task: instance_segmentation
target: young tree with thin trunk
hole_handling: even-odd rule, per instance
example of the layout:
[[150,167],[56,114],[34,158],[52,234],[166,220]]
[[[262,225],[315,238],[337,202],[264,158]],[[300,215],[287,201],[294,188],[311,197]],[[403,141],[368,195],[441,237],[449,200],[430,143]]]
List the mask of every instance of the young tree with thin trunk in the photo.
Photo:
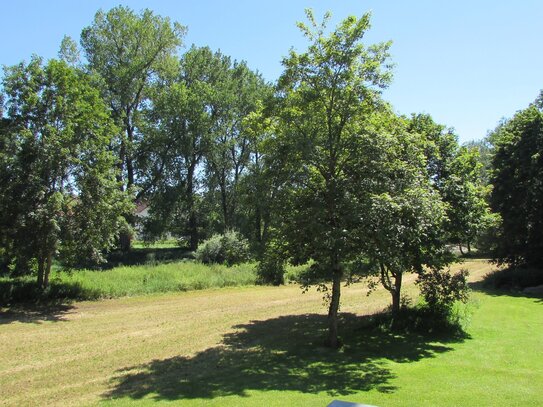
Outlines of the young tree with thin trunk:
[[303,54],[293,51],[283,60],[284,70],[279,82],[277,151],[288,154],[283,160],[291,171],[288,182],[282,186],[284,212],[280,213],[282,236],[288,246],[287,252],[291,262],[298,263],[313,260],[314,277],[308,283],[316,283],[329,289],[328,333],[327,344],[335,348],[340,345],[338,334],[338,312],[340,305],[341,285],[346,263],[358,255],[360,250],[355,243],[353,231],[360,220],[356,202],[349,192],[355,178],[347,169],[357,154],[362,154],[369,135],[363,132],[362,122],[380,108],[380,89],[385,88],[390,79],[388,60],[388,43],[366,46],[361,41],[370,24],[369,13],[360,18],[348,17],[331,33],[325,34],[326,24],[330,16],[326,15],[322,25],[316,22],[311,11],[307,10],[309,25],[299,23],[299,27],[311,44]]

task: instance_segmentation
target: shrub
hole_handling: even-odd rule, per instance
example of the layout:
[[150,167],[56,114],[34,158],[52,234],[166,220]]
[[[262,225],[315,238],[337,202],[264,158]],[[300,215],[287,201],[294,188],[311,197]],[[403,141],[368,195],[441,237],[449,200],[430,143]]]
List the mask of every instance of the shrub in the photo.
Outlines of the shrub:
[[472,309],[469,305],[461,304],[456,302],[445,312],[436,312],[436,310],[429,307],[426,303],[415,306],[402,307],[397,315],[394,316],[390,313],[383,313],[373,316],[376,327],[383,331],[388,331],[396,333],[410,334],[414,333],[437,338],[442,336],[449,337],[465,337]]
[[228,231],[222,235],[216,234],[203,242],[198,248],[195,254],[196,259],[205,264],[215,263],[231,265],[238,264],[250,260],[249,246],[249,242],[236,231]]
[[263,257],[263,258],[259,263],[257,269],[257,282],[260,284],[269,284],[278,286],[284,284],[285,280],[285,261],[281,257],[274,254],[270,252],[266,252]]
[[455,274],[451,274],[449,270],[432,269],[419,275],[417,283],[419,284],[421,293],[429,308],[439,314],[449,314],[455,302],[460,301],[465,303],[468,299],[469,289],[467,279],[468,271],[464,269]]

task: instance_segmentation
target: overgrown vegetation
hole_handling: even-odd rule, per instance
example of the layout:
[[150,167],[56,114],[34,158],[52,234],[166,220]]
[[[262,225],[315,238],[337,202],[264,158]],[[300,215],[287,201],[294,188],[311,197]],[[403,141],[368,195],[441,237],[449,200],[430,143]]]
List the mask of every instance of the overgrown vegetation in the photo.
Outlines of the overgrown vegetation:
[[256,281],[255,265],[248,263],[231,267],[217,264],[209,266],[191,261],[184,261],[165,264],[151,264],[136,266],[123,266],[104,271],[90,270],[78,270],[73,272],[59,271],[52,271],[50,285],[46,290],[41,290],[30,277],[10,278],[0,278],[0,304],[13,304],[23,302],[39,302],[46,303],[70,300],[91,300],[167,292],[175,292],[234,286],[254,285]]
[[206,240],[201,243],[195,253],[195,258],[205,264],[225,264],[230,266],[241,263],[246,262],[250,259],[249,242],[236,231],[229,231],[221,235],[217,234]]

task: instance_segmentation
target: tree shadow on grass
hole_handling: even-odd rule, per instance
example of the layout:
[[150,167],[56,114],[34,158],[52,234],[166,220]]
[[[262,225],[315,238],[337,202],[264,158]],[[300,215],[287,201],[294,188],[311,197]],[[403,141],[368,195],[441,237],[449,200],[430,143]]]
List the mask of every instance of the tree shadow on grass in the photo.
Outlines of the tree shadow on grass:
[[0,306],[0,325],[4,324],[8,324],[16,322],[40,324],[47,321],[59,322],[66,321],[65,317],[74,307],[68,304],[49,304],[47,305],[19,305],[3,309]]
[[[543,289],[539,286],[543,285],[543,271],[530,268],[511,268],[506,268],[498,269],[487,274],[481,281],[470,283],[470,288],[475,291],[479,291],[492,296],[505,296],[531,298],[536,302],[543,303]],[[540,287],[532,289],[525,287]]]
[[13,279],[0,281],[0,306],[17,306],[17,309],[24,309],[41,310],[42,315],[47,315],[52,310],[64,307],[71,302],[75,300],[93,300],[100,297],[100,291],[83,287],[80,282],[67,282],[54,279],[51,281],[48,288],[44,290],[39,288],[36,281],[23,278],[15,278]]
[[[388,361],[403,363],[415,361],[451,350],[443,337],[438,344],[435,339],[416,334],[396,334],[377,328],[370,317],[358,317],[352,314],[343,314],[341,324],[344,329],[342,333],[345,343],[341,351],[324,348],[321,343],[325,333],[326,317],[318,314],[284,316],[262,321],[255,321],[234,327],[236,331],[225,336],[219,345],[191,356],[178,356],[120,370],[112,380],[113,388],[102,396],[106,399],[128,398],[133,400],[148,397],[158,400],[209,399],[222,396],[248,396],[248,390],[258,390],[295,391],[305,393],[325,392],[332,396],[344,396],[358,392],[375,389],[381,392],[393,392],[397,388],[390,382],[396,377],[388,367]],[[449,341],[462,341],[464,338],[454,337]]]

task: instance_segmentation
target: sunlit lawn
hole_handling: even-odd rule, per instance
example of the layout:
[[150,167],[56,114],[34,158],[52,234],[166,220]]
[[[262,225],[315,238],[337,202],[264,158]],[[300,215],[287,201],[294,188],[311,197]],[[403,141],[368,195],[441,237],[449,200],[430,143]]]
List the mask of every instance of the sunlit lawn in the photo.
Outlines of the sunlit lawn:
[[[326,322],[321,293],[312,291],[303,295],[297,286],[273,287],[238,287],[80,303],[46,310],[17,308],[6,310],[0,319],[0,404],[12,406],[29,405],[86,405],[101,404],[124,405],[166,403],[186,405],[267,406],[325,406],[334,398],[382,406],[536,406],[543,405],[541,386],[543,382],[543,303],[541,299],[507,295],[497,296],[475,291],[470,307],[473,311],[466,338],[429,338],[414,334],[393,335],[381,330],[367,328],[367,315],[377,312],[388,304],[389,297],[381,289],[368,297],[362,283],[343,289],[342,336],[346,344],[340,352],[320,346]],[[490,266],[481,260],[466,263],[476,280],[490,270]],[[409,277],[406,293],[413,296],[417,293]]]

